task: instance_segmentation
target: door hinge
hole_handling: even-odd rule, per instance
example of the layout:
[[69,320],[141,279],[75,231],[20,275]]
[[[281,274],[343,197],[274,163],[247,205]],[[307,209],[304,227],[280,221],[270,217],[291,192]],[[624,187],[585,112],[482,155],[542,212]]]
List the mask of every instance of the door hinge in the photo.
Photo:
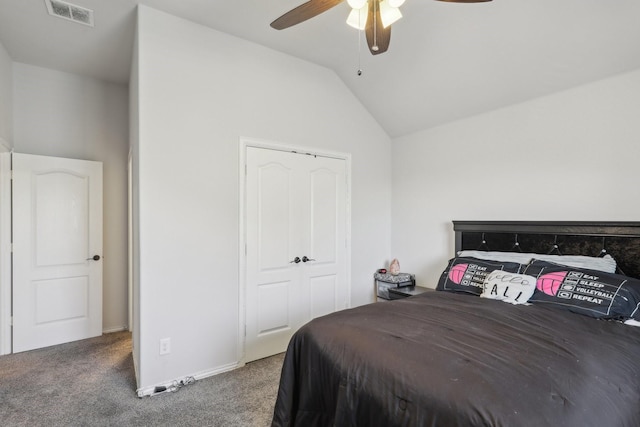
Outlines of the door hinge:
[[13,317],[12,315],[9,319],[9,326],[13,326]]

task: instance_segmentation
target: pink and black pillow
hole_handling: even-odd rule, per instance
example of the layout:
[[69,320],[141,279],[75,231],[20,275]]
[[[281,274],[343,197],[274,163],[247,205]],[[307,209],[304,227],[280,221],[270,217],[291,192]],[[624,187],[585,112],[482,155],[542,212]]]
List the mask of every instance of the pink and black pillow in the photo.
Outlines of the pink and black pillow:
[[573,312],[598,318],[626,320],[632,318],[640,321],[640,280],[621,275],[594,270],[575,268],[534,259],[525,269],[524,274],[536,277],[536,289],[529,301],[535,303],[544,303]]
[[457,257],[449,260],[447,267],[443,272],[435,290],[443,291],[468,293],[478,295],[482,294],[484,282],[488,274],[496,270],[502,270],[507,272],[518,273],[521,267],[520,263],[492,261],[468,257]]

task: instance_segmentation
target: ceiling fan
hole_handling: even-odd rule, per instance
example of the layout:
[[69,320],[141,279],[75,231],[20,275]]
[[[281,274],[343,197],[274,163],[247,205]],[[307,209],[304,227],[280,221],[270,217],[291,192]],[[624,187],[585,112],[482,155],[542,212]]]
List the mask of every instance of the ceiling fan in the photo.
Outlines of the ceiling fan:
[[[391,30],[391,24],[402,17],[399,8],[406,0],[347,0],[352,10],[347,19],[347,23],[355,28],[365,31],[368,46],[371,54],[376,55],[387,51],[390,42]],[[281,30],[293,26],[316,16],[332,8],[344,0],[310,0],[279,17],[270,24],[273,29]],[[439,1],[457,3],[474,3],[487,2],[493,0],[437,0]]]

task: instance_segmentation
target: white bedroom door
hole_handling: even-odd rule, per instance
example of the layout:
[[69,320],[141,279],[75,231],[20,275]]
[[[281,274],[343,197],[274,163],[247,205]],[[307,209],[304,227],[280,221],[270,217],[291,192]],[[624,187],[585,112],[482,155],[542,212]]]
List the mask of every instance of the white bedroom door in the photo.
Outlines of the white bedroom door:
[[13,154],[13,352],[19,352],[101,335],[102,326],[102,163],[89,161],[20,154]]
[[346,160],[252,147],[248,147],[246,177],[246,305],[245,362],[255,360],[285,351],[292,334],[301,326],[313,318],[346,308],[348,299],[347,256],[346,243],[347,207]]

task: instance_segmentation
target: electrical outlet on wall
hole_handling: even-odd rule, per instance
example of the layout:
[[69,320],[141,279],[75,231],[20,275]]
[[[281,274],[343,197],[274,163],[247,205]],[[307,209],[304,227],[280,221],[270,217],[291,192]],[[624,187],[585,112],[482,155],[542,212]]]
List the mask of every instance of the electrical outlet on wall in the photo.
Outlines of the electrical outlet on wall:
[[159,350],[159,354],[161,355],[165,355],[170,353],[171,351],[171,339],[169,338],[164,338],[160,340]]

